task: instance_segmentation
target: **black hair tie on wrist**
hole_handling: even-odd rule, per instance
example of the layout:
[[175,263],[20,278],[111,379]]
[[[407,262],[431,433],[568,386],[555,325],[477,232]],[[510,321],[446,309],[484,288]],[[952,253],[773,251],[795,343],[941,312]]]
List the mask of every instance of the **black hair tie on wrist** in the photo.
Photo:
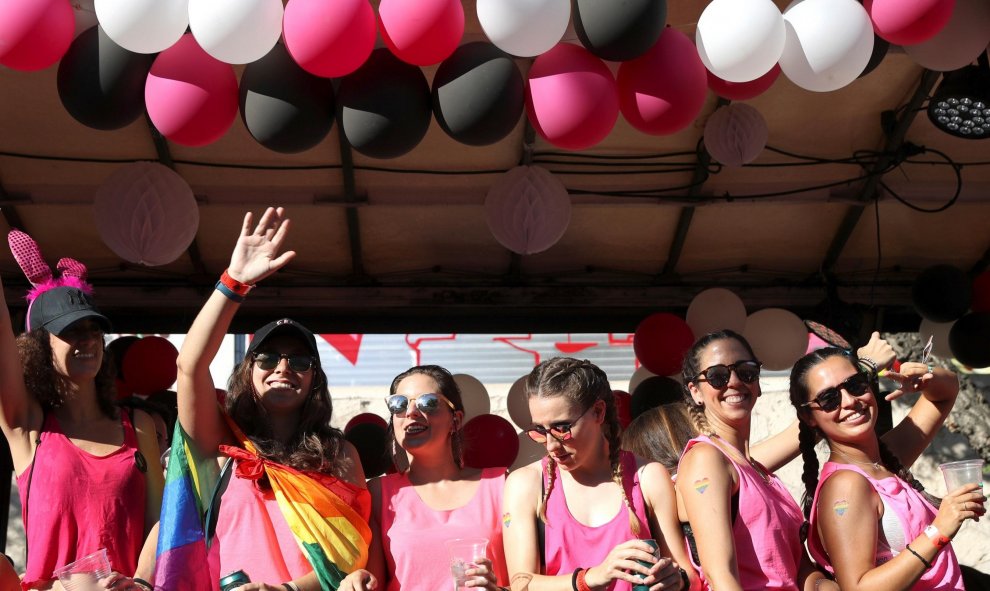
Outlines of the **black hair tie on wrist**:
[[573,571],[571,582],[572,588],[573,591],[578,591],[577,580],[578,574],[583,570],[580,566]]

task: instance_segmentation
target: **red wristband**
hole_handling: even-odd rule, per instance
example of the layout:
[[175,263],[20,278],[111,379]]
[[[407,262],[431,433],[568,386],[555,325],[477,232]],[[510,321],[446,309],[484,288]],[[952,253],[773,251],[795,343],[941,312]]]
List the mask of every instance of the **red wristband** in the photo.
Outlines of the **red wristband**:
[[577,573],[576,582],[576,586],[578,591],[593,591],[586,582],[585,577],[586,577],[587,569],[582,569]]
[[236,294],[244,297],[254,286],[240,282],[229,275],[228,270],[225,269],[220,278],[220,283],[222,284]]
[[951,539],[941,534],[934,524],[931,524],[923,530],[926,535],[936,548],[940,550],[946,546],[951,542]]

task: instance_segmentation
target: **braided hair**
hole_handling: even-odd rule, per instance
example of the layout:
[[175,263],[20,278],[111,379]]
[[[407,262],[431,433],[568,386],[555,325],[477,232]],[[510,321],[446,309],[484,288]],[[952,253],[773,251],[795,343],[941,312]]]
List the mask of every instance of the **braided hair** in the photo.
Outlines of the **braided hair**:
[[701,364],[701,356],[712,343],[723,340],[735,340],[746,349],[753,361],[757,358],[752,348],[746,339],[740,334],[729,329],[724,329],[706,334],[697,340],[685,355],[682,367],[683,389],[685,400],[694,429],[698,433],[712,437],[716,435],[714,430],[709,424],[705,415],[703,406],[695,402],[690,394],[689,384],[695,383],[702,369]]
[[[612,479],[619,487],[628,512],[630,529],[637,538],[642,528],[623,483],[623,471],[620,459],[621,447],[620,443],[621,430],[613,394],[606,375],[601,369],[589,361],[563,357],[556,357],[538,364],[526,378],[527,398],[546,398],[562,396],[586,411],[600,399],[605,402],[605,414],[602,430],[607,443]],[[556,461],[551,457],[547,457],[547,485],[540,502],[539,517],[546,524],[547,502],[555,487],[556,475]]]

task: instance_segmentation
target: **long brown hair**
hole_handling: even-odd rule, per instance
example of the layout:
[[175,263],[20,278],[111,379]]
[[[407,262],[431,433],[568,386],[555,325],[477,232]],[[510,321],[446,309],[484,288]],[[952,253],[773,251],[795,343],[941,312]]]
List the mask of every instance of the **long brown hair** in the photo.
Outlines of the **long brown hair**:
[[687,443],[697,435],[686,403],[678,401],[657,406],[642,413],[628,425],[622,434],[622,447],[627,450],[641,457],[658,462],[665,466],[671,474],[676,474],[680,457]]
[[[437,383],[439,392],[454,404],[454,411],[464,412],[464,407],[460,389],[452,375],[447,369],[437,365],[422,365],[412,367],[396,376],[390,385],[389,394],[394,396],[401,381],[413,375],[423,375],[432,379]],[[387,439],[390,443],[389,449],[394,466],[408,469],[406,456],[395,438],[393,420],[390,416],[387,431]],[[458,468],[463,468],[464,464],[463,459],[464,448],[463,437],[463,424],[457,421],[455,430],[450,436],[453,459]]]

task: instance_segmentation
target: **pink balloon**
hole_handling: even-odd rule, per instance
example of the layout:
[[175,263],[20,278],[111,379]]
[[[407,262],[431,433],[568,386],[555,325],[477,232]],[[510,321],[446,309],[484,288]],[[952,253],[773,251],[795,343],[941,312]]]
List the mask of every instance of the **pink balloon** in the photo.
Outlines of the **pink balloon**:
[[376,35],[376,21],[373,9],[367,0],[290,0],[286,6],[283,19],[283,33],[286,46],[293,59],[305,70],[315,75],[330,78],[344,76],[358,69],[369,57],[374,47]]
[[0,4],[0,63],[14,70],[27,71],[37,71],[48,67],[58,62],[68,49],[74,37],[75,25],[74,12],[69,0],[2,0]]
[[865,0],[863,4],[872,21],[874,30],[877,35],[893,44],[902,45],[918,44],[931,38],[945,27],[952,15],[956,0]]
[[752,99],[768,90],[774,83],[781,72],[779,64],[775,64],[767,73],[752,81],[737,83],[724,80],[706,70],[707,81],[709,89],[717,95],[730,100],[741,101]]
[[461,0],[382,0],[379,6],[379,23],[385,45],[391,52],[402,60],[413,65],[425,66],[440,63],[452,54],[459,44],[464,33],[465,21]]
[[615,81],[610,70],[601,60],[582,47],[566,43],[560,43],[552,49],[536,58],[529,72],[526,93],[526,109],[530,121],[539,135],[552,144],[565,149],[578,150],[593,146],[608,135],[618,118],[619,104]]
[[643,55],[633,60],[623,62],[619,69],[617,78],[621,111],[628,122],[637,129],[645,133],[656,135],[672,134],[685,128],[698,117],[705,103],[707,92],[707,71],[691,39],[676,29],[667,27],[655,45]]
[[148,113],[156,128],[168,139],[187,146],[201,146],[217,140],[230,128],[238,111],[239,96],[236,77],[231,66],[212,57],[201,48],[191,34],[185,34],[176,44],[159,54],[152,66],[145,86],[145,100]]

